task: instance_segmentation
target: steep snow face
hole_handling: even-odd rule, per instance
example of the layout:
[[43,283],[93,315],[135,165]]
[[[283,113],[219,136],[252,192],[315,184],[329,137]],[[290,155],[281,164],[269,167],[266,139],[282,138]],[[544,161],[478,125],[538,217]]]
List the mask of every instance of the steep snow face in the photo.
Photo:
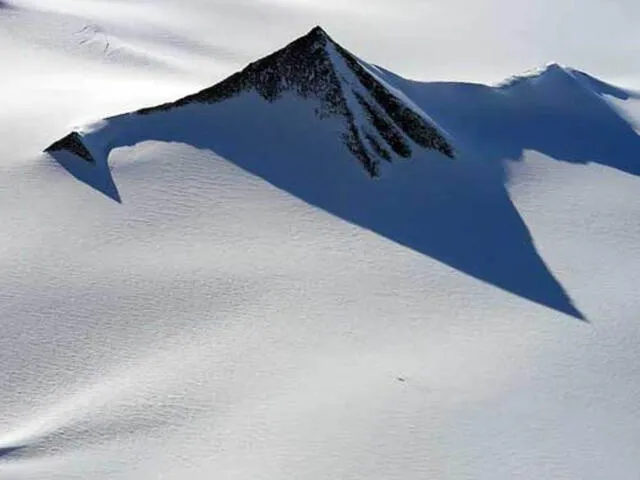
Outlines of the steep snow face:
[[591,76],[583,72],[573,70],[572,73],[589,88],[611,106],[620,116],[623,119],[640,135],[640,92],[633,90],[627,90],[616,87]]

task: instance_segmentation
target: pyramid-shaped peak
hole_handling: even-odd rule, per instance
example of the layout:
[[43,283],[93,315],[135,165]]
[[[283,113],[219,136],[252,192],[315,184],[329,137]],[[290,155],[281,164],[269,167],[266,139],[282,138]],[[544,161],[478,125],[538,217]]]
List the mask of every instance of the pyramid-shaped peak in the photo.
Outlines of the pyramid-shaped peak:
[[551,62],[538,69],[540,75],[558,73],[558,74],[573,75],[577,74],[591,76],[583,71],[568,65],[556,62]]
[[342,112],[344,106],[336,104],[338,99],[336,91],[339,87],[339,82],[332,63],[328,45],[345,50],[333,41],[322,27],[316,25],[307,33],[297,38],[273,53],[251,63],[242,70],[232,75],[218,84],[172,103],[141,110],[137,113],[151,113],[160,109],[166,109],[194,102],[215,103],[229,98],[247,90],[256,90],[261,96],[269,101],[273,101],[278,98],[286,91],[294,92],[303,97],[321,97],[325,107],[329,104],[329,110]]
[[331,44],[340,48],[340,46],[321,26],[317,25],[311,29],[308,33],[296,39],[283,48],[285,49],[293,47],[298,47],[302,44],[308,48],[314,49],[318,44],[324,46]]
[[320,26],[314,26],[309,32],[294,40],[282,48],[276,53],[293,49],[300,50],[300,49],[305,50],[306,49],[312,52],[318,49],[318,47],[324,48],[326,45],[331,44],[339,47],[338,43]]
[[557,62],[549,62],[540,69],[544,72],[558,72],[567,71],[568,67]]
[[[331,117],[342,120],[343,130],[339,137],[372,177],[378,176],[381,159],[390,162],[395,158],[410,158],[415,148],[435,150],[448,157],[454,158],[453,148],[424,113],[407,104],[369,71],[363,62],[331,39],[321,26],[316,26],[305,35],[267,56],[254,62],[216,85],[173,102],[139,110],[134,114],[147,115],[178,108],[191,104],[215,104],[242,95],[257,95],[271,104],[284,97],[313,102],[313,111],[320,120]],[[49,150],[69,150],[91,163],[92,156],[79,147],[83,145],[81,135],[76,135],[52,145]]]
[[308,32],[306,36],[316,38],[323,39],[332,43],[337,44],[333,37],[322,27],[317,25]]
[[549,62],[537,68],[528,71],[518,76],[524,78],[539,78],[555,76],[561,75],[563,76],[567,75],[571,75],[572,69],[565,65],[555,62]]
[[330,37],[327,33],[321,26],[317,25],[313,27],[307,35],[312,36],[325,38],[330,39]]
[[520,84],[533,82],[536,83],[542,80],[546,83],[548,81],[555,81],[559,79],[571,79],[576,70],[556,62],[550,62],[540,67],[528,70],[522,73],[513,76],[498,84],[497,87],[504,88],[509,88]]
[[535,76],[547,78],[545,77],[573,77],[574,73],[578,73],[579,71],[570,67],[566,65],[555,62],[551,62],[540,68]]

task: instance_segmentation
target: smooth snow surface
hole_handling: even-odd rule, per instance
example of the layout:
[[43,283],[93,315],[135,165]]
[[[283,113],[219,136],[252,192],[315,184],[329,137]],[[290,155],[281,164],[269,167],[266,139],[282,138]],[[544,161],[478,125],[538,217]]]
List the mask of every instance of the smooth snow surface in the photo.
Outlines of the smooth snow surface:
[[[460,154],[455,161],[428,152],[384,166],[380,180],[370,180],[337,139],[339,120],[316,118],[314,101],[285,96],[272,105],[250,92],[216,105],[197,105],[142,120],[99,120],[189,94],[216,81],[237,64],[255,59],[256,42],[240,56],[236,32],[225,47],[203,33],[214,25],[225,31],[232,27],[214,21],[251,10],[251,2],[19,1],[0,3],[0,45],[4,72],[0,94],[0,301],[0,479],[402,479],[636,479],[640,477],[640,323],[640,221],[639,96],[558,64],[494,88],[475,84],[413,82],[367,65],[385,84],[449,134]],[[40,151],[72,130],[81,130],[105,154],[99,179],[111,179],[122,203],[96,191]],[[307,2],[255,2],[295,15]],[[82,177],[77,157],[69,156],[66,167]],[[197,19],[190,34],[184,27],[185,18]]]

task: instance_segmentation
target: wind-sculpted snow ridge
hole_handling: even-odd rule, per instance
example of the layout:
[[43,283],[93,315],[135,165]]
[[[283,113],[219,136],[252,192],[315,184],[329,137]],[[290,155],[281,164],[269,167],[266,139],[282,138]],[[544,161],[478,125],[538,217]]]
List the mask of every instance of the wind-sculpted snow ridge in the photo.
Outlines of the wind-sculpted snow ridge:
[[[272,104],[289,92],[306,99],[314,99],[320,101],[316,112],[319,118],[341,117],[346,124],[341,137],[352,153],[361,163],[372,178],[380,175],[380,160],[392,161],[394,157],[410,158],[415,147],[435,150],[451,158],[455,157],[453,147],[423,113],[406,105],[375,78],[359,60],[345,49],[336,44],[320,27],[316,27],[307,34],[280,50],[250,65],[216,85],[173,102],[136,111],[133,115],[151,115],[195,104],[213,104],[225,101],[254,90],[264,99]],[[68,146],[67,150],[78,154],[86,160],[91,160],[86,149],[81,147],[82,137],[75,131],[66,141],[53,143],[47,150],[58,151]]]
[[528,82],[539,78],[551,75],[569,75],[569,67],[562,65],[556,62],[550,62],[544,65],[534,68],[512,76],[507,78],[495,85],[498,88],[509,88],[524,82]]

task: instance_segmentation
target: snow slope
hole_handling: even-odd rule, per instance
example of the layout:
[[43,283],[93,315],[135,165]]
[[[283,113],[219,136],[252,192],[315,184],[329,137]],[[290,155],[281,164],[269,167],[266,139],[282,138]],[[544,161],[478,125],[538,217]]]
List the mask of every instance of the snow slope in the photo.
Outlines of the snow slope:
[[[86,54],[39,47],[30,41],[27,7],[0,21],[24,26],[25,38],[4,35],[2,41],[35,57],[54,80],[43,84],[24,54],[12,53],[13,76],[2,92],[0,187],[0,303],[3,332],[0,351],[0,479],[136,478],[525,478],[636,479],[640,473],[636,452],[640,445],[637,298],[640,263],[638,205],[637,137],[632,136],[637,96],[558,65],[501,87],[412,82],[363,63],[379,84],[441,132],[454,146],[455,160],[410,142],[411,158],[379,159],[380,176],[374,180],[343,140],[349,116],[317,114],[322,102],[285,91],[272,103],[253,90],[215,104],[194,104],[146,115],[108,116],[176,98],[201,88],[175,64],[152,71],[123,57],[114,64],[95,49]],[[72,130],[81,131],[96,165],[65,152],[53,153],[66,169],[40,151]],[[348,66],[333,64],[345,85],[365,94]],[[372,126],[358,101],[348,103],[360,132]],[[95,178],[112,181],[122,204],[90,187],[100,187]],[[150,59],[164,49],[160,40],[144,50]]]

